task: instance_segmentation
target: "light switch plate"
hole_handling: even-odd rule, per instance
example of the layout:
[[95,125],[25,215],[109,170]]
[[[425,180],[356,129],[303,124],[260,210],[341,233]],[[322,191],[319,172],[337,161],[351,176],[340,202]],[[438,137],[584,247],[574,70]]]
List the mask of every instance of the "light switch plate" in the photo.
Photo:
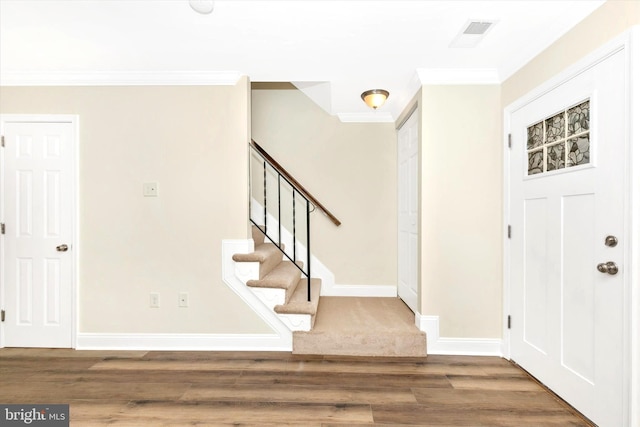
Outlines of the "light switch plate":
[[158,195],[158,184],[154,182],[149,182],[151,183],[144,183],[143,186],[143,196],[148,197],[157,197]]
[[150,294],[150,300],[149,298],[150,304],[148,305],[152,308],[159,308],[160,304],[159,299],[159,293],[153,292],[151,293]]
[[179,292],[179,297],[178,306],[183,308],[188,307],[188,293],[186,292],[181,292],[180,294]]

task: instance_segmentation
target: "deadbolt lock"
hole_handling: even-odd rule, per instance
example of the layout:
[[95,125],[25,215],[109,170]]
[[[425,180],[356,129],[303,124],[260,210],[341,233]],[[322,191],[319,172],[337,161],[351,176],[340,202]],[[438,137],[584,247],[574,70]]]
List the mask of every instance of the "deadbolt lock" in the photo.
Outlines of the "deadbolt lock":
[[615,236],[609,235],[605,238],[605,246],[609,247],[613,247],[617,246],[618,242],[618,240]]

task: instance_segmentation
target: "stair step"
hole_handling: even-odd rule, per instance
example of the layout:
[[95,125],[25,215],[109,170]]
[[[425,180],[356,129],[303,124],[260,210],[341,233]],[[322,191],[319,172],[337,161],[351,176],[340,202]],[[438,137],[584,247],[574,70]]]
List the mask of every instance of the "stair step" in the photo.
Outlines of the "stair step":
[[313,327],[318,308],[320,298],[321,280],[312,278],[311,281],[311,301],[307,301],[307,279],[305,278],[299,280],[294,293],[286,304],[274,306],[274,311],[280,314],[306,314],[311,315],[311,326]]
[[293,354],[347,355],[352,356],[401,357],[426,357],[426,334],[415,326],[415,315],[400,299],[396,298],[321,297],[319,304],[315,326],[311,331],[296,331],[293,335]]
[[[285,301],[289,301],[294,293],[302,274],[300,269],[293,263],[289,261],[282,261],[266,275],[262,278],[258,280],[249,280],[246,284],[251,287],[270,288],[285,289]],[[302,263],[298,261],[297,265],[302,267]]]
[[260,262],[259,279],[263,278],[277,266],[282,262],[283,254],[273,243],[264,243],[256,246],[253,252],[246,254],[234,254],[232,259],[237,262]]

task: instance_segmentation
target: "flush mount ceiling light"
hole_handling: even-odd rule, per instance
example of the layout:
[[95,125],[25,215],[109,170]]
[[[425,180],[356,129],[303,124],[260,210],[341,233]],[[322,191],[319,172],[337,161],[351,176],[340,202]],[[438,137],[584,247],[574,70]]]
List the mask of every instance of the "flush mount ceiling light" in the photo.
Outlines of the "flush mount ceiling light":
[[385,90],[381,89],[371,89],[373,90],[368,90],[362,93],[361,97],[367,105],[375,110],[382,106],[389,96],[389,92]]
[[214,7],[214,0],[189,0],[189,4],[192,9],[197,12],[204,15],[209,14],[213,11]]

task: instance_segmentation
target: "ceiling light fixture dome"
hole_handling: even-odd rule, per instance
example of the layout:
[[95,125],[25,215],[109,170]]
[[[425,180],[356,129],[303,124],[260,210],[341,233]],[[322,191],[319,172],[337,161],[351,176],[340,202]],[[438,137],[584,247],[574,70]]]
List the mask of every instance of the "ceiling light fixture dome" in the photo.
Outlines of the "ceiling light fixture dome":
[[371,89],[373,90],[368,90],[362,93],[361,96],[362,99],[367,105],[375,110],[382,106],[385,102],[389,96],[389,92],[383,89]]
[[189,0],[189,4],[192,9],[197,12],[204,15],[209,14],[213,11],[214,7],[214,0]]

